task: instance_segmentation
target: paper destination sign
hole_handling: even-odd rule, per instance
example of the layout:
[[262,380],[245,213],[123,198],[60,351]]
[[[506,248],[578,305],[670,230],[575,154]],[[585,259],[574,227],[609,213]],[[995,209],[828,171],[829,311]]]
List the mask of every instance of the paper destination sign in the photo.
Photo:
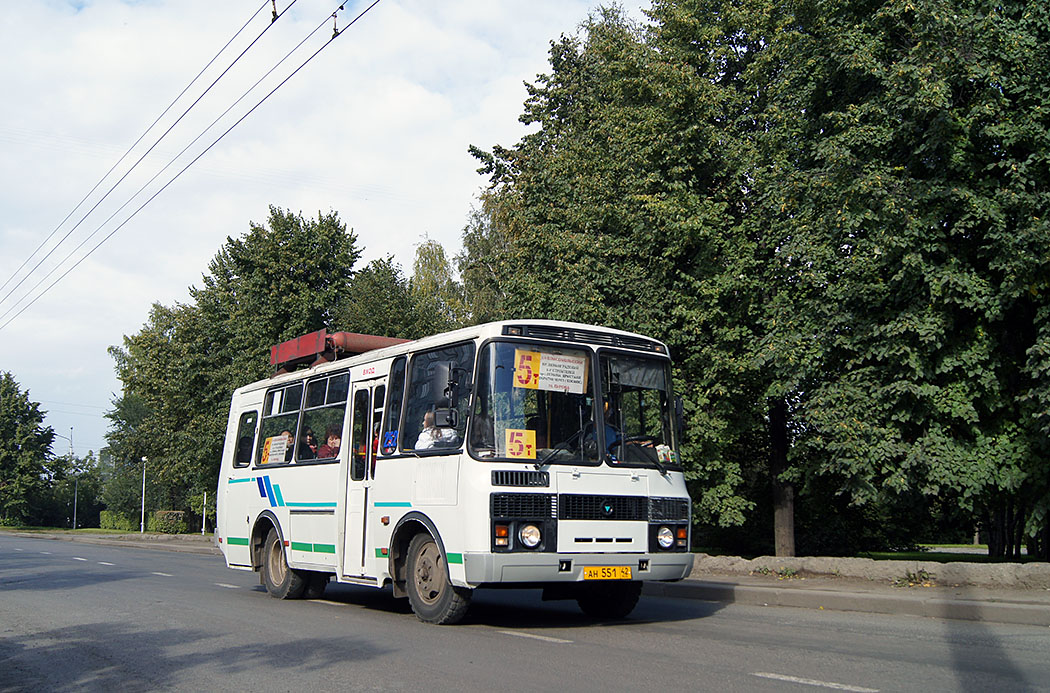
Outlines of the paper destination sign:
[[558,354],[545,352],[538,352],[515,349],[515,375],[513,383],[515,387],[579,394],[584,393],[587,368],[587,357],[583,355]]
[[287,440],[283,435],[279,435],[266,439],[265,445],[263,453],[263,458],[270,464],[281,463],[285,461],[288,444]]

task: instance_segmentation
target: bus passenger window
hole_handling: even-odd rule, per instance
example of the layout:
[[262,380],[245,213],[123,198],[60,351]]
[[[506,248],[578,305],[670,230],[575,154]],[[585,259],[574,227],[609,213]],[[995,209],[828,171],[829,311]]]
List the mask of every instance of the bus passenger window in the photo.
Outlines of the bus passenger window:
[[238,428],[237,442],[237,448],[235,454],[234,467],[244,467],[249,465],[251,460],[258,416],[256,411],[242,413]]
[[292,461],[295,451],[295,433],[298,429],[300,407],[303,396],[303,384],[299,382],[268,392],[266,398],[258,445],[257,465],[286,463]]
[[349,373],[343,372],[338,374],[313,380],[307,385],[307,394],[296,455],[296,459],[300,462],[318,459],[337,459],[339,452],[345,414]]

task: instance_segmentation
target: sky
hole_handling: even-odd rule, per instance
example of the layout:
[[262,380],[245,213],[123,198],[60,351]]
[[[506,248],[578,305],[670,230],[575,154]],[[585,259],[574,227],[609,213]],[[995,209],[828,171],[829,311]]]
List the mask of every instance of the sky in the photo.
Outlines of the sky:
[[[56,432],[54,453],[98,451],[105,445],[106,413],[121,390],[108,349],[142,328],[152,304],[184,302],[225,240],[246,233],[250,222],[265,222],[270,204],[311,217],[334,210],[355,233],[364,256],[357,266],[391,254],[408,275],[416,247],[424,237],[437,240],[454,256],[471,207],[485,182],[467,146],[514,145],[527,130],[518,120],[527,93],[524,84],[547,72],[550,41],[574,32],[600,2],[585,0],[383,0],[348,27],[372,1],[345,2],[335,20],[342,33],[179,176],[175,176],[332,36],[334,0],[276,0],[281,17],[271,24],[272,5],[258,0],[34,0],[6,4],[0,19],[0,301],[0,371],[8,371],[47,414],[44,423]],[[243,26],[244,30],[152,128],[148,128]],[[320,25],[321,29],[267,78],[265,73]],[[620,2],[639,21],[647,1]]]

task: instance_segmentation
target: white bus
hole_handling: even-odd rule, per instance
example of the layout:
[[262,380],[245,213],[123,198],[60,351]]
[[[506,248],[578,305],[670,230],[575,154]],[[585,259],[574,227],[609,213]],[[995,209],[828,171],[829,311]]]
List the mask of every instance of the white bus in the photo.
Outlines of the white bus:
[[[677,581],[690,574],[690,502],[677,452],[679,410],[671,389],[671,362],[665,344],[638,334],[567,322],[523,320],[491,323],[409,342],[345,333],[316,333],[273,347],[270,361],[282,369],[274,377],[240,388],[233,394],[219,480],[216,539],[230,568],[259,571],[268,592],[276,598],[319,597],[330,580],[379,588],[390,585],[425,623],[453,623],[464,617],[474,588],[499,586],[544,588],[544,599],[575,599],[584,612],[599,617],[624,617],[636,606],[643,580]],[[310,361],[309,368],[281,372]]]

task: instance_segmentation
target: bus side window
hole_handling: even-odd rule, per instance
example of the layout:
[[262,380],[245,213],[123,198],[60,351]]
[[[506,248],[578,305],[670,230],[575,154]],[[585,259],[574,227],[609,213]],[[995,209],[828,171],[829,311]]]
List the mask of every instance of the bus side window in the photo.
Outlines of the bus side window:
[[258,414],[254,411],[242,413],[239,421],[237,440],[238,440],[234,463],[234,467],[244,467],[249,465],[251,461]]
[[[400,442],[402,450],[461,447],[468,416],[468,406],[472,384],[474,355],[475,351],[473,341],[418,353],[413,357],[409,374],[406,413]],[[458,421],[455,428],[448,427],[436,428],[434,424],[440,424],[435,415],[436,409],[456,409]],[[456,382],[455,393],[447,390],[450,380]],[[455,395],[454,402],[448,398],[451,394]]]
[[397,449],[399,436],[399,422],[401,415],[404,392],[406,365],[406,358],[402,356],[397,358],[393,364],[391,370],[389,392],[389,399],[387,403],[381,437],[380,448],[383,455],[390,455],[395,453]]
[[307,387],[307,394],[296,451],[296,461],[305,461],[319,459],[337,459],[341,443],[333,444],[332,433],[337,439],[341,436],[345,414],[349,375],[346,371],[331,376],[311,381]]
[[258,452],[257,465],[286,463],[291,461],[295,450],[295,440],[299,422],[300,408],[303,397],[303,382],[298,382],[281,388],[275,389],[267,393],[265,401],[261,425],[261,432],[257,447]]

